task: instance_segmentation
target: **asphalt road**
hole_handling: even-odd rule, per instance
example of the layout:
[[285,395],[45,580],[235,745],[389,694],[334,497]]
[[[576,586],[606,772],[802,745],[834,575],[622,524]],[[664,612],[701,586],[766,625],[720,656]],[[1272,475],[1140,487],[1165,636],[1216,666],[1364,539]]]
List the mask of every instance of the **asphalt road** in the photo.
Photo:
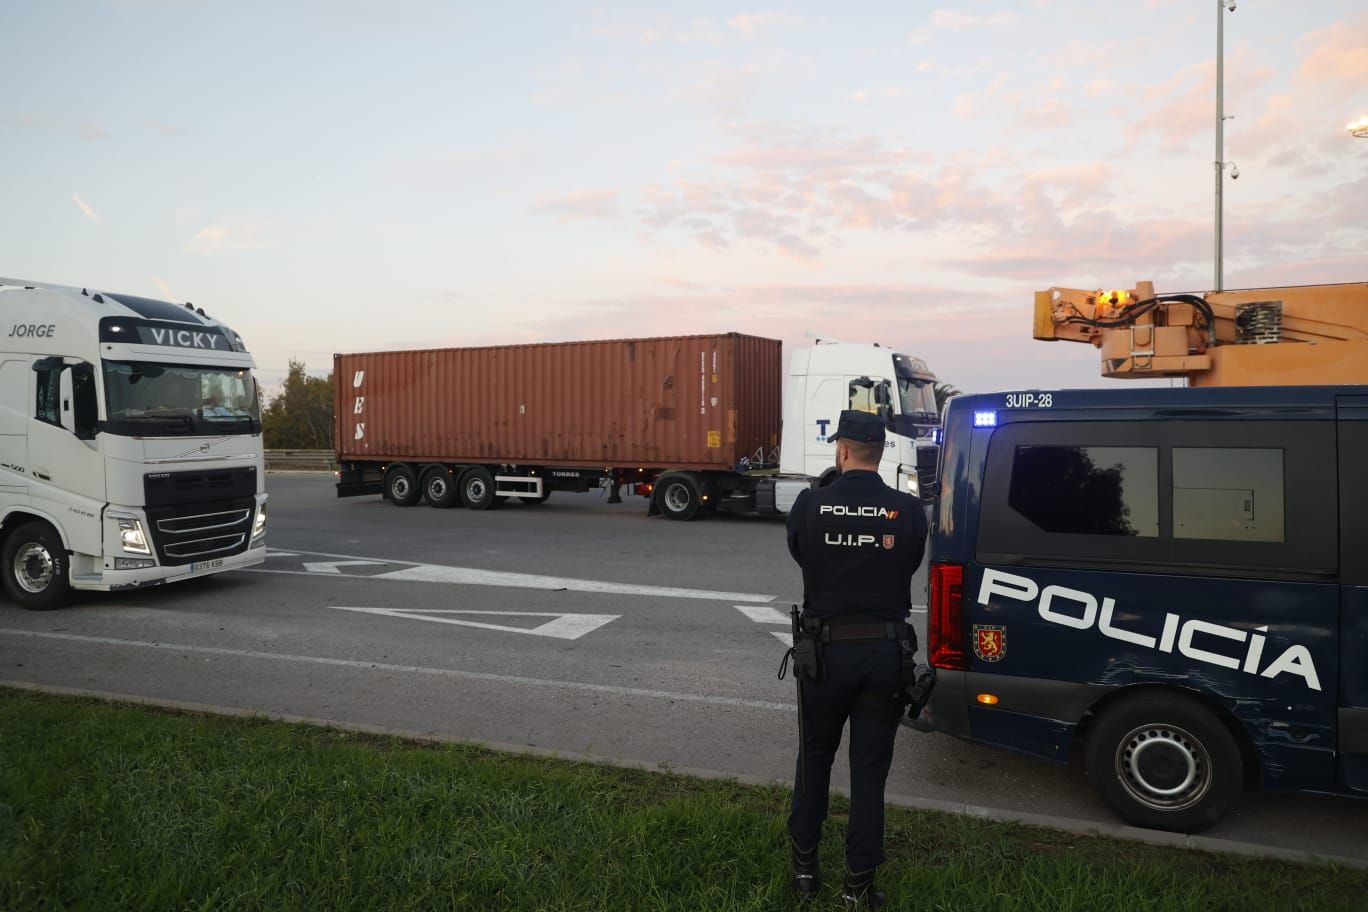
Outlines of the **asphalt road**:
[[[57,613],[30,613],[0,601],[0,680],[101,691],[557,750],[671,768],[698,769],[778,780],[792,778],[796,742],[792,680],[776,680],[789,604],[800,596],[800,578],[785,549],[782,521],[724,515],[685,525],[647,516],[640,498],[609,506],[601,493],[558,495],[539,507],[512,503],[488,512],[394,507],[376,497],[336,500],[327,476],[271,475],[270,559],[265,566],[124,596],[92,595]],[[1115,824],[1078,771],[906,729],[900,732],[889,795]],[[1368,802],[1253,793],[1207,836],[1368,861]],[[913,618],[924,640],[925,608]],[[848,782],[843,758],[833,781]]]

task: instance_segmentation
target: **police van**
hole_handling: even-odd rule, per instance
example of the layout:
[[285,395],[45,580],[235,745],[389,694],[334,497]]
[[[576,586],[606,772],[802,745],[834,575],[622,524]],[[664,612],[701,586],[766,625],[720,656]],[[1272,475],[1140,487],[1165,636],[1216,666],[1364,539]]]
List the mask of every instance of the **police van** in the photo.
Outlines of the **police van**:
[[1209,826],[1234,804],[1246,783],[1293,792],[1368,796],[1368,386],[1026,391],[957,397],[946,411],[939,486],[930,535],[928,653],[939,679],[927,714],[936,731],[1061,763],[1079,762],[1106,803],[1132,825],[1189,832]]

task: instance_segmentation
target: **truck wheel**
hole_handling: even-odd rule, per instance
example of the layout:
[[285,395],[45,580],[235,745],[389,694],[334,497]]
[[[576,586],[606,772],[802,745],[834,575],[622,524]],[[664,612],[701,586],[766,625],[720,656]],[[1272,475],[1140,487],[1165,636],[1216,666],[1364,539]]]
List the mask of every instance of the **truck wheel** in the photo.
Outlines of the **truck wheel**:
[[493,477],[489,471],[482,467],[475,467],[465,471],[461,476],[459,489],[462,502],[467,507],[474,510],[487,510],[495,504],[494,492],[495,488]]
[[1243,770],[1239,748],[1227,727],[1205,706],[1178,693],[1138,693],[1104,710],[1086,744],[1086,775],[1104,800],[1121,817],[1135,826],[1181,832],[1194,832],[1211,826],[1235,803],[1243,785]]
[[407,507],[416,504],[420,499],[422,492],[418,485],[411,468],[403,463],[389,468],[384,479],[385,490],[389,498],[396,506]]
[[435,466],[427,470],[422,476],[422,496],[430,506],[438,508],[447,508],[456,500],[456,486],[450,472],[445,467]]
[[4,589],[21,607],[31,610],[53,610],[64,604],[69,597],[68,556],[56,531],[47,522],[28,522],[18,527],[6,538],[0,558],[2,568]]
[[687,475],[676,475],[668,478],[658,484],[655,495],[659,512],[671,519],[685,521],[693,519],[699,511],[701,502],[698,485]]

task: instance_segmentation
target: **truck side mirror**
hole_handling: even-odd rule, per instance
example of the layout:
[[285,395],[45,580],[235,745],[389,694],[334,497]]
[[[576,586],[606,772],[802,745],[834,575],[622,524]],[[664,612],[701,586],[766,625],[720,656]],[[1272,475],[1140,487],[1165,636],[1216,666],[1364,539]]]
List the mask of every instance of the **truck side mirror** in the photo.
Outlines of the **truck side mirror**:
[[76,423],[75,419],[72,368],[68,366],[62,369],[59,379],[59,399],[58,406],[61,426],[72,434],[76,434]]

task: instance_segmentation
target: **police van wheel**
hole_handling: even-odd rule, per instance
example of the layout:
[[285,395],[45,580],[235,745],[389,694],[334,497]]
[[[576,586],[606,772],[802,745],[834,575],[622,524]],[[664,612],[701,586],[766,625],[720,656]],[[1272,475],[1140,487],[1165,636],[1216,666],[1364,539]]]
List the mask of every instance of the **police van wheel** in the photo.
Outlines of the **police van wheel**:
[[1212,712],[1194,700],[1175,693],[1148,693],[1126,698],[1105,710],[1088,738],[1086,758],[1086,775],[1108,805],[1126,821],[1136,826],[1180,832],[1195,832],[1213,825],[1236,801],[1244,784],[1240,751],[1231,733]]
[[406,507],[414,505],[420,500],[422,493],[412,470],[408,465],[399,464],[390,467],[386,473],[384,481],[385,491],[392,503],[397,506]]
[[62,606],[69,599],[68,556],[56,531],[45,522],[30,522],[18,527],[6,538],[0,554],[0,563],[3,567],[3,587],[6,593],[23,608],[31,610],[51,610]]
[[655,496],[659,511],[668,518],[683,521],[691,520],[698,514],[701,504],[699,487],[687,476],[679,475],[667,479],[657,485]]
[[492,474],[484,467],[473,467],[462,474],[460,484],[460,495],[463,505],[474,510],[487,510],[495,504],[495,486]]
[[450,472],[442,467],[434,467],[429,469],[424,473],[422,481],[422,491],[423,497],[430,506],[438,508],[450,507],[456,498],[456,486]]

